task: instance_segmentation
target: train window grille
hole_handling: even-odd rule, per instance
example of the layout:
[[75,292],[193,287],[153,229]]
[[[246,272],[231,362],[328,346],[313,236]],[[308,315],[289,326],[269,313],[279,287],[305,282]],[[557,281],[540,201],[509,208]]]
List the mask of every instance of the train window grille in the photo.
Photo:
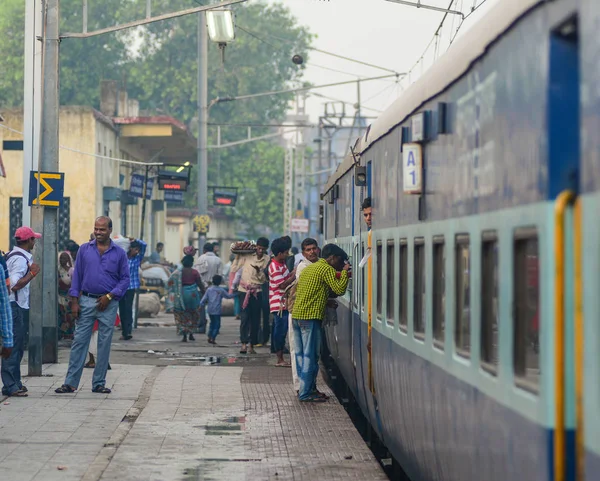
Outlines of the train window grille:
[[382,241],[377,241],[376,252],[377,257],[376,262],[376,281],[377,287],[376,306],[377,318],[381,320],[382,314],[382,301],[383,295],[382,291],[383,287],[383,252]]
[[400,310],[399,308],[400,316],[399,321],[400,329],[406,331],[408,322],[408,245],[406,239],[401,239],[399,247],[399,290]]
[[426,286],[425,257],[425,242],[424,238],[416,238],[414,246],[414,279],[413,302],[413,333],[415,338],[424,339],[425,327]]
[[445,244],[443,236],[436,236],[433,240],[433,297],[433,308],[432,312],[433,328],[433,341],[435,346],[440,349],[444,350],[445,326]]
[[539,362],[539,304],[540,290],[539,247],[537,230],[533,228],[520,228],[515,231],[514,244],[513,296],[514,300],[513,324],[513,357],[515,381],[518,386],[536,394],[539,388],[540,367]]
[[481,356],[481,364],[482,368],[492,374],[496,374],[498,363],[498,287],[499,283],[498,272],[498,246],[497,235],[495,231],[488,231],[483,233],[482,238],[481,290],[481,336],[480,340]]
[[22,224],[23,201],[22,197],[10,197],[9,202],[9,237],[8,241],[9,249],[7,249],[11,251],[15,244],[14,236],[16,231]]
[[394,240],[388,240],[387,245],[386,271],[387,273],[386,296],[386,321],[388,325],[392,326],[394,325],[395,309],[395,305],[394,301],[396,293],[395,280],[395,245]]
[[457,353],[462,356],[469,357],[470,349],[470,319],[471,315],[470,308],[470,247],[468,235],[461,234],[456,236],[455,255],[455,290],[456,294],[455,305],[456,310],[455,321],[455,344]]

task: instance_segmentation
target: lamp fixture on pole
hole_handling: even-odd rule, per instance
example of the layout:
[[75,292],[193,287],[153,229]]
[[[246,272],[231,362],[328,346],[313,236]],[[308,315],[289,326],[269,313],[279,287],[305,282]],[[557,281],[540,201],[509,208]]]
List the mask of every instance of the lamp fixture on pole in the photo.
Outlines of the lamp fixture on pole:
[[224,63],[225,57],[225,49],[228,43],[232,42],[235,38],[235,16],[232,10],[228,9],[214,9],[206,12],[206,15],[208,34],[211,41],[218,44],[221,54],[222,63]]

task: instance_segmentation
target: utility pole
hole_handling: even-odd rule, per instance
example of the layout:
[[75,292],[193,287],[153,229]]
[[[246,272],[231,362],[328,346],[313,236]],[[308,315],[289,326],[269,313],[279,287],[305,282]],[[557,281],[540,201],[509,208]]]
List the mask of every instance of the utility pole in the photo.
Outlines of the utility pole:
[[[208,48],[206,20],[206,13],[203,11],[198,13],[198,36],[197,40],[198,56],[198,83],[197,87],[198,107],[198,126],[197,149],[198,171],[198,215],[208,215],[207,196],[207,165],[208,161],[207,148],[207,132],[208,110],[207,102],[208,94]],[[206,234],[199,234],[198,250],[202,252],[206,238]]]
[[[34,253],[34,261],[41,266],[41,276],[34,279],[31,299],[29,357],[29,375],[41,376],[42,363],[58,363],[57,310],[58,300],[56,279],[57,265],[58,209],[39,206],[32,207],[32,224],[34,229],[42,233],[42,238]],[[40,171],[51,172],[59,172],[59,88],[58,77],[59,55],[59,0],[47,0],[44,16],[43,57],[43,97],[40,159],[39,163]]]
[[24,51],[24,133],[23,140],[24,144],[23,151],[23,183],[22,216],[21,225],[30,226],[31,218],[29,206],[29,183],[30,171],[38,170],[39,150],[40,111],[42,103],[41,98],[42,60],[42,42],[38,40],[42,33],[42,2],[34,0],[26,0]]
[[150,166],[146,164],[145,171],[144,183],[142,191],[142,210],[141,214],[140,239],[143,240],[144,238],[145,216],[146,211],[147,183],[148,183]]

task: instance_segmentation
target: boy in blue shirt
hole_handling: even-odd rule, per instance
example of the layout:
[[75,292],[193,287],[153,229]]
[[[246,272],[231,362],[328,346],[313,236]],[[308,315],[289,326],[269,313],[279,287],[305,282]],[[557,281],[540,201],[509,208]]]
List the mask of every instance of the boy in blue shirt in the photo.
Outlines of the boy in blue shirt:
[[212,344],[216,344],[215,339],[219,332],[221,323],[222,301],[223,298],[231,299],[235,297],[236,293],[229,294],[223,287],[219,287],[222,282],[222,276],[216,274],[212,279],[212,285],[206,291],[200,303],[200,306],[204,306],[208,304],[207,310],[210,320],[210,324],[208,334],[208,342]]

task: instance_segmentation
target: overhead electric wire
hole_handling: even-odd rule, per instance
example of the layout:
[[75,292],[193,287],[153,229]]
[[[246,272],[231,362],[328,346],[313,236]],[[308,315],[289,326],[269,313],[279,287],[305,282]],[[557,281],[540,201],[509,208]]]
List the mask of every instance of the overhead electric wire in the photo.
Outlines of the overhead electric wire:
[[[347,101],[329,96],[319,93],[315,92],[311,92],[311,95],[342,103],[354,106],[357,102],[353,102]],[[383,111],[381,110],[365,106],[366,105],[361,104],[361,109],[373,111],[378,113],[382,113]]]
[[[393,73],[400,76],[405,74],[390,69],[349,57],[330,52],[306,45],[304,47],[311,50],[328,55],[348,61],[356,63],[373,68]],[[284,38],[265,32],[264,31],[264,35],[277,39],[277,40],[289,43],[295,43],[293,40]],[[256,34],[250,31],[246,28],[236,24],[236,27],[241,29],[248,33]]]
[[[308,65],[314,67],[339,73],[352,76],[359,78],[364,78],[364,76],[353,73],[324,66],[316,64],[312,62],[307,62]],[[260,41],[273,48],[274,50],[279,51],[280,49],[278,46],[274,45],[266,40],[260,37],[254,33],[238,25],[237,28],[254,38]]]
[[[166,165],[163,163],[149,163],[141,161],[134,161],[116,158],[104,155],[86,152],[65,146],[59,145],[60,149],[66,150],[83,155],[99,158],[103,159],[116,161],[121,163],[139,165],[157,166]],[[0,128],[22,135],[24,135],[24,132],[13,129],[4,125],[0,124]]]
[[451,39],[450,41],[450,45],[453,45],[452,44],[456,38],[465,20],[478,10],[481,6],[485,4],[487,0],[482,0],[479,4],[475,5],[476,1],[476,0],[474,2],[474,6],[472,7],[470,12],[466,15],[459,25],[454,35]]

